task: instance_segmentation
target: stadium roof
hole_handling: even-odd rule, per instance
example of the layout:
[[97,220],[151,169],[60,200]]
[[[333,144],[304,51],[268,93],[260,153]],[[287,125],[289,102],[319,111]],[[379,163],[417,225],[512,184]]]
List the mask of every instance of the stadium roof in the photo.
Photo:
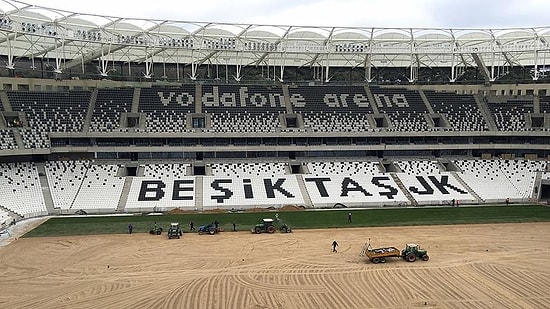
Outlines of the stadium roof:
[[15,68],[19,59],[49,58],[56,60],[54,69],[57,73],[97,60],[99,73],[108,76],[110,64],[121,62],[143,63],[146,77],[151,73],[152,63],[178,63],[192,66],[192,76],[199,66],[205,64],[217,64],[237,66],[237,80],[243,66],[270,66],[282,71],[286,67],[322,67],[326,69],[326,78],[330,76],[329,69],[335,67],[365,68],[365,78],[369,80],[371,67],[408,67],[413,81],[418,67],[440,67],[451,68],[451,79],[456,77],[462,67],[478,66],[488,80],[495,79],[503,67],[520,66],[532,68],[534,80],[540,68],[546,69],[550,56],[550,28],[543,27],[498,29],[387,28],[363,27],[316,27],[310,26],[245,24],[126,18],[115,16],[100,16],[32,5],[20,1],[2,0],[0,4],[0,54],[7,58],[6,68]]

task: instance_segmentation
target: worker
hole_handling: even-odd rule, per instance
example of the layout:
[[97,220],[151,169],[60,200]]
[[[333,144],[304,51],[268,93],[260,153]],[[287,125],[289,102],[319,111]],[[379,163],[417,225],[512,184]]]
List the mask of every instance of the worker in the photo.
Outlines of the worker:
[[193,221],[190,221],[189,225],[190,229],[191,230],[195,230],[194,223]]
[[348,223],[351,223],[352,221],[352,214],[350,211],[348,214]]
[[236,231],[236,224],[237,223],[233,222],[232,221],[233,231]]
[[133,225],[130,223],[128,226],[129,235],[130,234],[132,234],[133,229]]
[[338,244],[336,240],[335,239],[332,243],[332,252],[335,252],[336,254],[337,250]]

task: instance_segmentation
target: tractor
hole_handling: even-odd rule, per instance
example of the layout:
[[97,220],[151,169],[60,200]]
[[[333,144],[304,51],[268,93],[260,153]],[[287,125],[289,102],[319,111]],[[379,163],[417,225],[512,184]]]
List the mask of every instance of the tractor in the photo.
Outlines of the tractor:
[[291,233],[292,231],[292,230],[288,224],[284,223],[279,227],[279,231],[283,233]]
[[405,248],[401,252],[401,257],[407,261],[409,262],[413,262],[417,260],[417,259],[421,259],[424,261],[428,261],[429,257],[427,253],[427,250],[423,249],[422,249],[416,244],[410,243],[412,244],[407,244]]
[[167,233],[168,237],[168,239],[176,238],[179,239],[182,235],[182,231],[179,226],[179,223],[171,223]]
[[215,224],[214,224],[210,223],[212,224],[203,225],[199,226],[198,231],[199,235],[207,234],[212,235],[213,235],[219,232],[224,231],[220,228],[216,228]]
[[149,231],[150,234],[155,235],[161,235],[163,231],[162,227],[158,227],[156,223],[155,223],[151,229]]
[[276,229],[274,225],[274,220],[270,218],[264,218],[266,219],[262,219],[262,221],[254,226],[251,230],[252,233],[261,234],[259,233],[266,232],[271,234],[276,231]]

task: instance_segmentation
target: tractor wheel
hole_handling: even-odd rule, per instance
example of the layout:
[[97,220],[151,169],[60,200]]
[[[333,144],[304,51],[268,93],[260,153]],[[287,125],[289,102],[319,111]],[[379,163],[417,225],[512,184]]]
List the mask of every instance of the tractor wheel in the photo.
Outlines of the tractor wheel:
[[372,261],[374,264],[378,264],[380,262],[380,258],[376,257],[372,259]]
[[381,258],[380,261],[382,263],[386,263],[386,259],[385,258]]
[[422,259],[424,261],[428,261],[429,260],[429,256],[427,254],[423,256]]
[[161,235],[162,231],[161,230],[157,230],[156,233],[156,235]]
[[201,230],[199,230],[198,234],[201,235],[203,235],[203,231]]
[[271,226],[269,226],[267,230],[269,234],[270,233],[271,234],[275,232],[275,227]]
[[406,260],[409,262],[414,262],[416,259],[416,255],[414,253],[410,253],[406,256]]
[[209,231],[208,231],[210,235],[214,235],[216,232],[216,230],[214,229],[209,229]]
[[261,232],[261,228],[259,227],[255,227],[254,231],[256,234],[260,234]]

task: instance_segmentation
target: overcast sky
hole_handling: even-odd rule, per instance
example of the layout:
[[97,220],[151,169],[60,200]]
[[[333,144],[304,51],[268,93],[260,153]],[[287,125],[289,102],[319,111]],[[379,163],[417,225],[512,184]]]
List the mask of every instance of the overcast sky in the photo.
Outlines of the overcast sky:
[[79,12],[113,16],[192,21],[226,22],[280,25],[385,27],[401,27],[476,28],[500,28],[550,26],[550,0],[398,0],[217,0],[132,0],[21,0],[27,3]]

